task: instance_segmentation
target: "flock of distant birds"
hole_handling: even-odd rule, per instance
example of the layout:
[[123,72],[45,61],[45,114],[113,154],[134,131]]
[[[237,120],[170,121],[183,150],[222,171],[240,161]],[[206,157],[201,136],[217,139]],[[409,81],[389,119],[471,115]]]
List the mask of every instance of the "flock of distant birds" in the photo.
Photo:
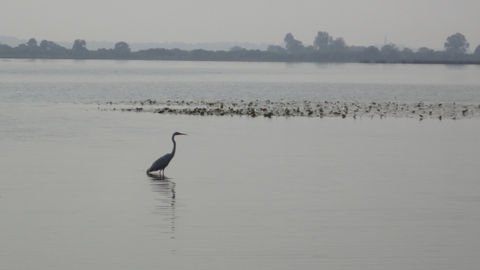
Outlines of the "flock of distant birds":
[[398,118],[416,118],[420,120],[429,119],[456,119],[480,117],[480,104],[446,103],[426,103],[422,102],[412,103],[390,102],[355,102],[333,101],[276,101],[264,100],[246,101],[242,100],[234,101],[158,101],[149,99],[143,101],[111,102],[98,104],[98,110],[113,110],[139,112],[150,112],[162,114],[177,114],[207,116],[242,116],[271,118],[276,116],[285,117],[299,116],[308,117],[316,117],[365,118],[383,118],[387,117]]

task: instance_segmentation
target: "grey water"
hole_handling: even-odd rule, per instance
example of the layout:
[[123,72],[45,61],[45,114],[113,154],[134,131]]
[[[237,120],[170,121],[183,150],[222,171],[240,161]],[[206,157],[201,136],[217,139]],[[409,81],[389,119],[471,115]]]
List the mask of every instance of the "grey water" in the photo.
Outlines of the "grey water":
[[[0,66],[0,269],[270,269],[477,269],[480,264],[480,186],[478,168],[480,160],[480,119],[465,120],[359,119],[204,117],[98,111],[90,102],[149,98],[164,99],[234,99],[239,98],[300,99],[333,98],[360,99],[369,93],[379,99],[475,102],[479,100],[478,67],[465,67],[394,65],[332,65],[244,63],[230,63],[1,60]],[[177,153],[166,171],[167,181],[159,181],[145,176],[145,170],[155,159],[171,150],[170,135],[175,131],[187,132],[188,136],[177,137]],[[276,91],[275,86],[288,85]]]
[[1,59],[0,64],[0,101],[90,102],[155,99],[162,100],[209,100],[232,99],[310,100],[351,101],[369,102],[376,101],[480,103],[480,66],[384,64],[333,64],[281,63],[190,62],[150,61],[64,60],[21,60]]

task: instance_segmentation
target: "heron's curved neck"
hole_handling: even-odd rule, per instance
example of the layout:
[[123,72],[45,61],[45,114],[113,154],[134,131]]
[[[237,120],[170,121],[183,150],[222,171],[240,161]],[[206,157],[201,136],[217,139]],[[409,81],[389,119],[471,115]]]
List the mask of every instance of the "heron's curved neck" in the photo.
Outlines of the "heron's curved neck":
[[171,153],[173,157],[174,153],[175,155],[176,147],[176,143],[175,138],[174,140],[175,135],[172,135],[173,149]]

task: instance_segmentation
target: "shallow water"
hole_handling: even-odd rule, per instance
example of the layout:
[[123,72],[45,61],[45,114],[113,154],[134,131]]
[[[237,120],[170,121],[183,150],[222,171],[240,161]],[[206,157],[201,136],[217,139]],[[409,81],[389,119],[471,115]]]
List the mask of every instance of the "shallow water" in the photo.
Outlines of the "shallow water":
[[[355,100],[368,102],[379,100],[406,102],[480,102],[480,79],[477,66],[386,65],[327,65],[264,63],[222,63],[111,61],[52,61],[0,60],[0,270],[47,269],[289,269],[477,269],[479,264],[480,183],[478,179],[480,119],[447,120],[375,119],[283,118],[205,117],[100,111],[91,102],[108,100],[175,99],[206,100],[227,99]],[[155,181],[145,175],[145,170],[155,159],[171,150],[170,136],[176,130],[190,135],[178,137],[177,155],[165,172],[169,181]]]
[[[2,104],[0,112],[0,165],[0,269],[176,269],[400,269],[476,269],[479,264],[480,185],[478,178],[480,123],[478,119],[455,121],[418,121],[410,119],[371,120],[292,118],[255,119],[239,117],[208,117],[174,116],[140,113],[100,112],[90,106],[62,104]],[[178,137],[177,154],[166,171],[169,181],[154,181],[145,175],[145,170],[155,158],[171,150],[170,134],[177,129],[190,135]]]

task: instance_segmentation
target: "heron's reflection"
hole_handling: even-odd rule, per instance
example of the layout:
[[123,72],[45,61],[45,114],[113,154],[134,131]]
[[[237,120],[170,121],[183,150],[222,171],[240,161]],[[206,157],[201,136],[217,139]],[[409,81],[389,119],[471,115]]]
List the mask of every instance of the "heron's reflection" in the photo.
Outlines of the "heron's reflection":
[[151,183],[152,191],[159,195],[156,199],[159,203],[155,207],[154,212],[162,216],[164,223],[162,223],[162,227],[168,228],[167,233],[171,233],[171,239],[175,239],[175,224],[176,216],[175,209],[176,197],[176,193],[175,189],[176,183],[164,177],[161,178],[151,177]]

